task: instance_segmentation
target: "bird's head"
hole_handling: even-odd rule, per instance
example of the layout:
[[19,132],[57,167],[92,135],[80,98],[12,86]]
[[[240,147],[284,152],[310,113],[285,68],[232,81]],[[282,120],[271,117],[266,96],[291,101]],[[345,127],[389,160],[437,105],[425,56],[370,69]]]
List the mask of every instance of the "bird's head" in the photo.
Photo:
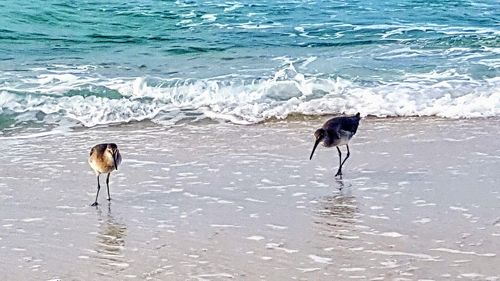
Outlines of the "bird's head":
[[310,156],[310,161],[312,158],[316,148],[321,141],[324,140],[324,139],[326,135],[326,131],[322,128],[316,130],[314,134],[316,141],[315,139],[315,143],[312,152]]
[[321,128],[317,130],[316,130],[314,134],[315,137],[318,142],[319,139],[319,141],[323,140],[326,134],[326,133],[325,129]]
[[117,170],[117,159],[119,151],[117,145],[114,143],[109,143],[108,145],[107,143],[106,152],[108,153],[112,156],[114,165],[116,170]]

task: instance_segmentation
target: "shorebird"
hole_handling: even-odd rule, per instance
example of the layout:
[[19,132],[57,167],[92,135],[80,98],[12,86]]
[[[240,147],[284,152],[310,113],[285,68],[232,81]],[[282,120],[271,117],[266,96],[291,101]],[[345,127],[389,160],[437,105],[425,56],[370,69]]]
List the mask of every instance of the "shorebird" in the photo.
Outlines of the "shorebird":
[[116,144],[113,143],[97,144],[92,148],[90,152],[90,156],[88,161],[91,168],[95,171],[97,178],[97,192],[96,196],[95,201],[91,206],[99,205],[97,201],[100,189],[100,185],[99,178],[100,174],[107,173],[106,184],[107,185],[108,201],[110,201],[109,180],[111,172],[118,169],[122,159],[120,153]]
[[[337,172],[334,176],[342,176],[342,167],[346,160],[349,158],[350,154],[348,143],[351,138],[353,137],[356,132],[361,118],[359,111],[356,115],[352,116],[346,116],[336,117],[329,120],[323,125],[321,129],[316,130],[314,134],[316,139],[312,152],[310,156],[310,161],[312,158],[316,148],[321,141],[325,147],[336,147],[338,151],[339,159],[339,167]],[[339,146],[346,145],[347,149],[347,154],[346,158],[342,162],[342,154]]]

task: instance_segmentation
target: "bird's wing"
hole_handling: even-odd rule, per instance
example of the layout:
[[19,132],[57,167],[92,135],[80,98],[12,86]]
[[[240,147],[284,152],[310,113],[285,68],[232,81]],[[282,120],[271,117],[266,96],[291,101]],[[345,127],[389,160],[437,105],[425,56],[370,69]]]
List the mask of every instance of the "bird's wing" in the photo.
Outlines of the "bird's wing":
[[358,123],[359,121],[352,118],[347,118],[343,120],[340,123],[339,131],[340,130],[351,132],[351,134],[353,134],[357,131]]
[[99,154],[98,155],[103,153],[106,149],[107,145],[105,144],[100,144],[93,146],[90,152],[90,156],[91,156],[95,153]]
[[341,128],[341,124],[342,125],[339,119],[338,118],[334,118],[329,120],[324,124],[323,128],[327,133],[330,139],[339,139],[340,137],[338,133],[338,132]]

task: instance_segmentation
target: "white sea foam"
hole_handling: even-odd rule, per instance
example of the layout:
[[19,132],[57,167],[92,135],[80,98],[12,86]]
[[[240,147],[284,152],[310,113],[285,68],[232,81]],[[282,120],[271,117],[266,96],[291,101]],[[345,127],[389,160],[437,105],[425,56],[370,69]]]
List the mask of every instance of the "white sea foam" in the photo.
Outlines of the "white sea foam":
[[352,267],[354,268],[341,268],[338,270],[342,271],[349,272],[355,272],[364,271],[367,269],[365,268],[358,268]]
[[[500,115],[500,77],[479,81],[453,70],[406,75],[401,82],[363,83],[336,77],[307,76],[297,72],[291,61],[289,66],[277,71],[273,78],[248,80],[234,78],[189,80],[134,77],[103,79],[73,72],[40,75],[35,78],[24,79],[21,84],[4,86],[0,90],[0,114],[8,114],[15,117],[17,121],[43,121],[60,125],[65,119],[88,127],[104,124],[149,120],[154,122],[174,124],[187,117],[196,120],[207,118],[219,119],[241,124],[258,123],[272,118],[283,119],[294,114],[317,115],[360,112],[364,115],[384,116],[437,116],[451,118],[491,117]],[[302,64],[312,63],[316,58],[310,58]],[[84,90],[86,94],[77,94]]]
[[231,12],[240,8],[244,6],[243,5],[239,3],[236,3],[234,4],[229,7],[224,8],[224,12],[227,13],[227,12]]
[[265,237],[257,235],[252,236],[246,237],[246,239],[250,240],[259,241],[265,239]]
[[233,279],[234,277],[234,276],[228,273],[215,273],[213,274],[204,274],[193,276],[199,280],[208,280],[203,278],[228,278]]
[[478,253],[471,251],[462,251],[453,249],[443,248],[436,248],[432,249],[429,250],[433,251],[437,251],[450,253],[454,254],[471,255],[486,257],[495,257],[496,255],[496,253]]
[[266,245],[266,249],[271,249],[283,251],[286,253],[297,253],[298,251],[299,250],[290,249],[283,247],[283,245],[279,243],[267,243]]
[[265,225],[275,230],[284,230],[288,228],[289,227],[279,225],[271,224],[267,224]]
[[491,36],[498,36],[500,33],[498,30],[491,28],[483,28],[477,27],[473,28],[453,27],[448,26],[444,25],[433,24],[421,25],[411,24],[407,25],[393,24],[384,25],[378,24],[363,26],[357,26],[354,30],[372,30],[377,29],[384,30],[384,33],[382,35],[382,39],[391,38],[395,36],[410,32],[432,32],[439,33],[447,35],[457,35],[480,34],[491,34]]
[[20,220],[23,222],[33,222],[42,221],[45,219],[43,218],[27,218]]
[[321,270],[321,268],[298,268],[296,269],[304,273],[312,272]]
[[377,232],[371,232],[367,231],[365,232],[361,232],[364,234],[375,235],[387,237],[396,238],[402,237],[405,236],[401,234],[396,232],[385,232],[381,233]]
[[214,22],[217,18],[218,17],[214,14],[206,14],[200,17],[208,22]]
[[328,264],[331,263],[332,259],[331,258],[323,257],[315,255],[314,255],[310,254],[312,255],[307,256],[315,262],[318,263]]
[[212,224],[209,226],[216,228],[240,228],[242,227],[237,225],[223,224]]
[[370,253],[382,255],[395,256],[407,256],[421,259],[426,260],[431,260],[429,261],[435,260],[435,257],[429,256],[431,255],[416,253],[412,253],[395,251],[391,251],[373,250],[365,250],[365,252]]

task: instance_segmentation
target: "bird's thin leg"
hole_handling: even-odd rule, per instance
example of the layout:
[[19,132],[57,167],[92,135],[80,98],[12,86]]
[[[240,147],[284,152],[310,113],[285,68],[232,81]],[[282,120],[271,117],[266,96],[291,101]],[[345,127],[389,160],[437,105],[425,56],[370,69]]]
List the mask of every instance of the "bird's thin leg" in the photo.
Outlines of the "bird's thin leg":
[[98,204],[98,202],[97,202],[100,189],[99,177],[99,173],[97,176],[97,183],[98,183],[97,187],[97,191],[95,201],[92,205],[91,203],[91,206],[97,206]]
[[112,173],[108,173],[106,181],[107,187],[108,199],[106,200],[110,201],[111,200],[109,186],[109,182],[110,174]]
[[346,157],[341,164],[342,167],[343,165],[349,157],[350,155],[349,147],[346,143],[347,150],[347,154]]
[[341,151],[337,145],[336,149],[337,147],[339,158],[339,167],[337,173],[336,172],[335,176],[342,176],[341,167],[342,169],[342,156]]

